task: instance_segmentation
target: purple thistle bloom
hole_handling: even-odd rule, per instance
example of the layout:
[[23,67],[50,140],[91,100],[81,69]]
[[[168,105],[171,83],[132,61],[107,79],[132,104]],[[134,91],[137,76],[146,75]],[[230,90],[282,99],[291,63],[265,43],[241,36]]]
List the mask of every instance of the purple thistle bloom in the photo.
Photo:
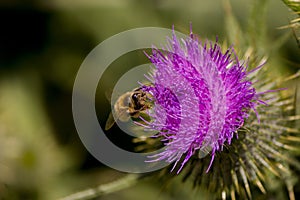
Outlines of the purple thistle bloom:
[[257,94],[251,83],[247,78],[246,66],[240,63],[237,58],[232,60],[231,55],[234,51],[232,47],[222,54],[221,48],[217,43],[213,44],[209,42],[202,43],[191,33],[189,37],[181,42],[177,39],[174,32],[172,39],[168,37],[168,45],[166,49],[161,51],[153,47],[152,56],[148,56],[155,67],[153,74],[150,74],[149,80],[153,83],[151,86],[144,85],[145,90],[152,94],[155,106],[153,112],[148,113],[153,120],[146,125],[148,129],[160,131],[153,137],[160,137],[165,146],[163,151],[151,157],[149,162],[159,161],[164,160],[170,163],[175,162],[172,171],[180,161],[181,163],[180,167],[177,172],[178,174],[187,161],[198,151],[202,152],[210,149],[211,161],[206,172],[208,172],[213,162],[216,152],[221,151],[226,142],[229,146],[234,135],[237,137],[237,130],[243,125],[244,121],[249,115],[251,109],[255,110],[256,105],[260,102]]

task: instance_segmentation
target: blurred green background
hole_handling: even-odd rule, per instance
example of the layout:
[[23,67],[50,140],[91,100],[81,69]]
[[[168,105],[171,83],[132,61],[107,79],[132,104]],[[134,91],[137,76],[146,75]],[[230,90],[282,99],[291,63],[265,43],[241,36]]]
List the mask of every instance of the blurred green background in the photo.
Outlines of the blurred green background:
[[[175,24],[175,29],[188,34],[190,21],[193,25],[193,32],[204,38],[214,40],[217,35],[222,43],[230,37],[230,31],[226,32],[224,2],[220,0],[209,1],[203,0],[112,0],[108,1],[100,0],[50,0],[46,1],[2,0],[0,4],[0,137],[0,199],[56,199],[80,190],[117,179],[125,174],[108,168],[96,160],[90,155],[82,144],[77,134],[72,117],[71,99],[73,83],[78,69],[87,54],[98,44],[114,34],[133,28],[150,26],[170,28]],[[291,74],[299,69],[299,50],[290,29],[277,29],[288,24],[293,15],[280,0],[270,0],[268,4],[265,25],[267,35],[264,50],[274,64],[274,71],[278,76]],[[153,180],[140,182],[135,186],[101,198],[102,199],[112,199],[131,200],[143,198],[144,200],[157,199],[161,200],[174,199],[199,199],[199,193],[191,192],[188,185],[182,186],[178,181],[165,186],[157,181]],[[142,52],[137,51],[125,55],[116,60],[106,72],[105,77],[100,81],[96,106],[100,123],[103,127],[109,112],[109,104],[105,97],[104,93],[111,89],[121,75],[132,67],[148,61]],[[253,5],[253,1],[231,0],[232,11],[243,30],[247,30],[251,15],[249,11]],[[108,134],[111,140],[117,144],[131,150],[130,142],[131,138],[123,136],[115,126]],[[275,39],[283,37],[288,34],[281,47],[275,50],[269,48]],[[205,194],[201,195],[205,200]]]

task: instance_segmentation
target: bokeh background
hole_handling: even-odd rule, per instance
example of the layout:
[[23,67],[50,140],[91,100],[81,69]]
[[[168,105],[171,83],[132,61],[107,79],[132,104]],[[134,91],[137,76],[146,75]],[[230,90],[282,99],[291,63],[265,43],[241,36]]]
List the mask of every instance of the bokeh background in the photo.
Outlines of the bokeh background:
[[[254,37],[264,27],[264,36],[258,39],[259,44],[264,44],[261,52],[266,54],[269,58],[274,76],[285,76],[299,71],[299,49],[290,29],[279,29],[279,27],[287,25],[294,15],[280,0],[268,0],[264,18],[255,20],[261,24],[251,24],[251,18],[259,17],[250,12],[256,4],[253,0],[230,0],[231,11],[222,0],[207,1],[203,0],[109,0],[50,0],[46,1],[22,0],[0,0],[0,168],[0,199],[42,199],[47,200],[60,198],[77,191],[112,181],[124,176],[125,174],[108,168],[92,157],[81,143],[73,123],[71,103],[72,89],[76,73],[85,57],[96,45],[113,35],[132,28],[151,26],[169,28],[174,25],[176,30],[188,34],[190,21],[193,26],[193,32],[204,38],[214,40],[217,35],[222,43],[226,41],[230,43],[231,31],[225,23],[229,13],[234,15],[241,28],[247,32],[253,32]],[[175,181],[169,184],[163,184],[155,180],[143,181],[132,187],[100,198],[111,199],[132,200],[142,198],[146,200],[192,199],[207,198],[205,191],[191,191],[190,185]],[[100,124],[104,127],[105,121],[110,111],[110,107],[105,95],[112,88],[120,76],[134,66],[148,62],[142,51],[134,51],[121,57],[112,64],[99,84],[96,100],[96,106]],[[125,149],[132,150],[131,138],[121,134],[117,127],[113,127],[107,134],[112,141]],[[273,43],[280,39],[276,49],[271,48]]]

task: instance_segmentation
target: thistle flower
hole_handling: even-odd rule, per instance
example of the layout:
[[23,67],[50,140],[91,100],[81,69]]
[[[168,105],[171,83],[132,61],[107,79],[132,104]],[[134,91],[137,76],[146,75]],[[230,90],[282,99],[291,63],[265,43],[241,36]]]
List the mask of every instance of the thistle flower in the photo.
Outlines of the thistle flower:
[[[231,198],[236,200],[236,196],[242,199],[252,198],[253,194],[251,190],[258,189],[265,195],[268,190],[268,180],[280,180],[286,185],[290,199],[295,199],[293,188],[295,181],[293,169],[300,170],[300,164],[295,157],[299,151],[299,130],[291,127],[293,121],[299,120],[300,116],[294,115],[294,97],[288,93],[277,91],[279,80],[275,81],[268,76],[267,68],[262,68],[264,61],[255,68],[247,71],[247,63],[241,64],[231,47],[222,54],[221,48],[217,43],[213,44],[209,42],[202,43],[191,33],[189,38],[185,39],[181,44],[174,34],[172,39],[168,39],[169,45],[166,50],[160,51],[153,47],[152,55],[148,56],[155,67],[154,71],[150,74],[149,79],[153,84],[144,86],[144,90],[152,94],[154,103],[154,111],[147,112],[153,120],[149,122],[145,121],[147,129],[158,130],[158,134],[146,140],[134,140],[140,143],[139,150],[151,150],[159,147],[161,141],[166,148],[160,153],[150,158],[150,162],[165,160],[175,165],[161,170],[160,177],[164,180],[169,180],[180,172],[183,176],[183,181],[192,180],[194,187],[199,187],[216,195],[216,198],[226,199],[229,194]],[[176,173],[171,173],[179,162],[181,164]],[[287,79],[298,77],[300,72]],[[210,151],[208,156],[203,155],[205,151]]]
[[170,163],[175,162],[173,169],[182,160],[178,173],[196,151],[211,150],[211,161],[207,170],[208,171],[213,162],[216,152],[222,151],[225,144],[230,145],[233,137],[238,136],[237,131],[244,123],[244,119],[248,118],[250,109],[255,110],[258,103],[264,103],[258,99],[259,95],[256,91],[251,81],[247,79],[246,65],[241,64],[238,59],[231,59],[231,54],[235,53],[232,47],[223,54],[219,45],[206,42],[202,44],[191,33],[189,38],[180,43],[175,34],[173,34],[173,38],[168,40],[169,46],[165,55],[157,49],[153,49],[153,53],[149,58],[156,68],[151,78],[153,86],[145,86],[145,90],[151,93],[154,99],[155,104],[160,106],[154,107],[154,114],[148,113],[154,120],[148,124],[148,129],[160,131],[155,137],[161,137],[166,147],[164,151],[152,157],[152,161],[165,160]]

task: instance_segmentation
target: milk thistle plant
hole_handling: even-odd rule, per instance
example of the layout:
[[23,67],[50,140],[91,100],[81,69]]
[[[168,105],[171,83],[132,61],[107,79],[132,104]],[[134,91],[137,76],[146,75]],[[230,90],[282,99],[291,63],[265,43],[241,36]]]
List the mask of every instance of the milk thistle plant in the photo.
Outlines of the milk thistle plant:
[[[143,128],[155,130],[159,133],[150,138],[134,138],[138,152],[148,152],[164,147],[161,152],[150,157],[145,162],[153,163],[163,161],[170,162],[169,166],[157,172],[139,175],[129,175],[120,180],[71,195],[64,199],[89,199],[118,190],[136,183],[145,177],[154,177],[167,182],[180,177],[184,183],[191,182],[194,188],[209,192],[216,199],[283,199],[286,195],[291,200],[295,200],[294,188],[297,183],[297,173],[300,169],[298,158],[300,154],[300,146],[299,113],[295,113],[295,107],[300,105],[292,88],[285,88],[281,86],[300,77],[300,71],[289,77],[279,77],[275,79],[270,74],[271,67],[265,55],[264,44],[258,44],[266,38],[263,21],[266,1],[259,0],[254,2],[254,7],[250,13],[252,17],[247,34],[241,31],[235,19],[230,12],[230,6],[225,3],[226,23],[226,28],[228,32],[228,42],[235,45],[228,48],[225,42],[201,40],[191,31],[188,38],[177,38],[175,34],[165,42],[164,49],[153,48],[151,53],[146,54],[155,67],[148,76],[151,83],[142,86],[144,91],[151,94],[148,100],[153,106],[152,110],[146,111],[151,120],[142,118],[135,122]],[[299,6],[297,1],[282,0],[295,11]],[[274,46],[280,46],[274,40]],[[285,194],[281,192],[285,185]]]

